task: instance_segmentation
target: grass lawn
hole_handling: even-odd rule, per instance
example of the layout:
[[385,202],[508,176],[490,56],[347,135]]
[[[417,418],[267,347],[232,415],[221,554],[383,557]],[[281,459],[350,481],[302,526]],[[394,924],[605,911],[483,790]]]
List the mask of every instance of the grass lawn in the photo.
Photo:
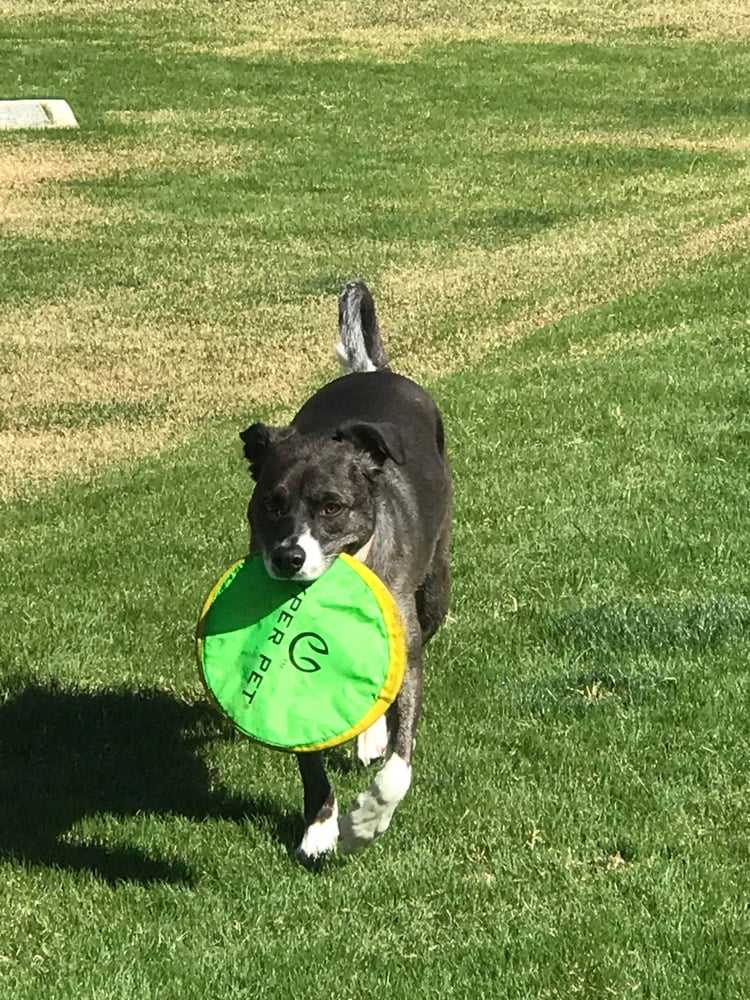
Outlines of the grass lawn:
[[[347,3],[51,1],[0,2],[0,97],[65,97],[82,123],[77,133],[0,133],[0,613],[0,996],[21,1000],[316,1000],[324,996],[745,1000],[750,993],[750,830],[746,806],[750,768],[750,518],[750,217],[747,213],[750,69],[750,18],[744,4],[676,3],[487,4],[362,7]],[[445,412],[457,491],[452,617],[431,645],[413,789],[385,837],[367,853],[308,872],[289,857],[302,829],[295,762],[235,737],[207,704],[194,669],[193,632],[201,599],[220,571],[246,549],[244,510],[250,485],[236,435],[251,419],[285,420],[312,387],[331,375],[338,284],[358,274],[373,287],[395,367],[427,382]],[[347,804],[369,781],[345,747],[329,755],[340,802]]]

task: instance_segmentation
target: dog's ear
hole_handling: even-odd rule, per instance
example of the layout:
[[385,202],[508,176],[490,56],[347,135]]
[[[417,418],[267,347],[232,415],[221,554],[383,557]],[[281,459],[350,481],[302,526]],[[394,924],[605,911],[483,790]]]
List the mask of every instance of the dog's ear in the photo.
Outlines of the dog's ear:
[[334,440],[349,441],[360,450],[365,452],[374,462],[373,472],[382,471],[383,463],[389,458],[400,465],[405,463],[405,455],[401,435],[397,426],[389,422],[382,423],[348,422],[337,429],[334,435]]
[[244,453],[249,464],[252,477],[257,481],[260,475],[264,461],[269,451],[274,445],[287,438],[293,433],[293,429],[289,427],[278,428],[268,426],[262,423],[255,423],[238,434],[244,445]]

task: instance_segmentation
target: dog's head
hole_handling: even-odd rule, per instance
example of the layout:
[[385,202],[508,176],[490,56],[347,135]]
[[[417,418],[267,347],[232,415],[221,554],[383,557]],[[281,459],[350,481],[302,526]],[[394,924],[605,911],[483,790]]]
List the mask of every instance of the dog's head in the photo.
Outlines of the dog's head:
[[318,578],[342,552],[355,553],[371,538],[374,529],[378,483],[388,458],[399,464],[405,460],[399,430],[392,424],[353,423],[343,424],[330,436],[302,435],[293,426],[277,428],[255,423],[240,434],[256,486],[247,509],[251,532],[251,552],[261,552],[268,574],[276,578],[309,581]]

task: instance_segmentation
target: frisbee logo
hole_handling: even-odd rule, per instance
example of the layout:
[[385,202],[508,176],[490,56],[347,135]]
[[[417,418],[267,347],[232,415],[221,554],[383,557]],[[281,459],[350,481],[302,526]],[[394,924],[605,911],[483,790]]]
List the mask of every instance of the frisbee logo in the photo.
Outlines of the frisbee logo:
[[294,667],[303,672],[313,673],[321,669],[320,663],[308,655],[302,655],[306,652],[311,652],[319,656],[329,655],[329,649],[324,639],[318,634],[311,632],[302,632],[293,638],[289,645],[289,657]]

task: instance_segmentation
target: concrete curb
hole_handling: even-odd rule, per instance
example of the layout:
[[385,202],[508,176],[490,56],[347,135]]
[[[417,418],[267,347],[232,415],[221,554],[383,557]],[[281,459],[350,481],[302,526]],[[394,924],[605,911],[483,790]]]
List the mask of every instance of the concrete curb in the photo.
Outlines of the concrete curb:
[[0,130],[54,128],[78,128],[78,123],[72,110],[65,100],[57,99],[32,99],[30,100],[0,100]]

